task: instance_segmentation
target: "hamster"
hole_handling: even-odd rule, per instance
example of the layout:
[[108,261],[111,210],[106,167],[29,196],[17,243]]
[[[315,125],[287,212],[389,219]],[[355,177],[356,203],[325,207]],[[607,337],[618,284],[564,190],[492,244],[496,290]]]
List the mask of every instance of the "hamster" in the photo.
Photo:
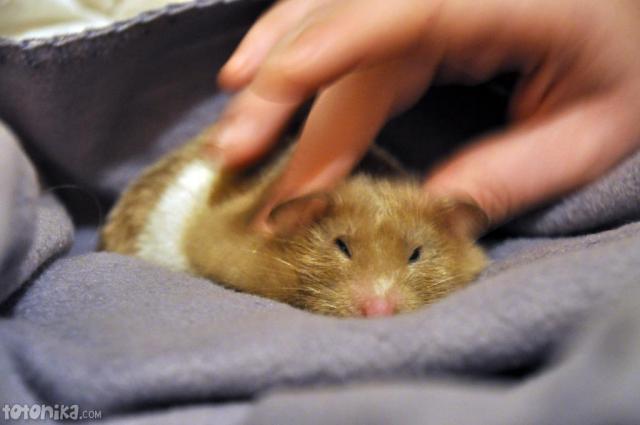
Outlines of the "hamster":
[[101,234],[101,245],[104,250],[137,256],[158,264],[204,277],[229,288],[278,300],[309,311],[334,316],[376,317],[411,311],[433,302],[472,281],[485,267],[487,258],[475,240],[486,224],[486,215],[472,203],[429,197],[422,189],[418,181],[407,177],[383,178],[357,172],[331,191],[310,194],[281,203],[272,210],[268,218],[272,234],[257,231],[250,224],[282,168],[283,155],[252,174],[221,172],[203,158],[201,137],[169,154],[147,170],[127,189],[111,212]]

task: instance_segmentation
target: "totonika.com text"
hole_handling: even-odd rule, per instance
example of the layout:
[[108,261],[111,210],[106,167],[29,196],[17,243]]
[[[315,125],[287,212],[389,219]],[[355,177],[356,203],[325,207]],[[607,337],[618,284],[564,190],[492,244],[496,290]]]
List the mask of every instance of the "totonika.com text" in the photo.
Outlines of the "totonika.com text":
[[5,420],[18,420],[22,419],[27,420],[72,420],[92,420],[101,419],[103,413],[99,410],[80,410],[79,405],[71,405],[57,404],[53,405],[37,404],[28,405],[26,404],[4,404],[1,409]]

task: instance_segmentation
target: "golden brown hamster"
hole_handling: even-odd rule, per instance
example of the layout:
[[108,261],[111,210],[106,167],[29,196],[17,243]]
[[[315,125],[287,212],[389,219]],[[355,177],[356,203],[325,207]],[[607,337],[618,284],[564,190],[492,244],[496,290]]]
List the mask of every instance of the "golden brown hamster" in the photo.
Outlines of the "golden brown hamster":
[[384,316],[413,310],[433,302],[474,279],[486,265],[486,257],[474,240],[487,220],[481,210],[472,204],[427,197],[416,180],[408,178],[381,178],[358,172],[329,192],[311,194],[287,201],[274,208],[268,218],[273,234],[258,232],[249,224],[264,200],[265,193],[278,176],[283,159],[274,161],[256,174],[246,175],[220,172],[202,157],[200,140],[196,140],[169,154],[151,167],[128,188],[110,214],[101,236],[101,245],[105,250],[134,255],[165,266],[208,278],[230,288],[271,298],[314,312],[338,316]]

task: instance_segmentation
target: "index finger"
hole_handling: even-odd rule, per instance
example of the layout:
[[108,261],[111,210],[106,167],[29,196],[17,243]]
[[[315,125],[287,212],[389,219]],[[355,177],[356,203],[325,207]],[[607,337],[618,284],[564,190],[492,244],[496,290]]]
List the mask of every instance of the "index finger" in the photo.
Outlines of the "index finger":
[[290,160],[279,179],[271,189],[269,200],[257,217],[257,221],[264,221],[270,210],[281,201],[313,192],[329,189],[347,175],[364,154],[389,115],[393,105],[396,92],[389,87],[385,88],[385,84],[390,85],[394,83],[393,79],[383,78],[383,69],[379,67],[353,73],[348,75],[322,92],[313,106]]

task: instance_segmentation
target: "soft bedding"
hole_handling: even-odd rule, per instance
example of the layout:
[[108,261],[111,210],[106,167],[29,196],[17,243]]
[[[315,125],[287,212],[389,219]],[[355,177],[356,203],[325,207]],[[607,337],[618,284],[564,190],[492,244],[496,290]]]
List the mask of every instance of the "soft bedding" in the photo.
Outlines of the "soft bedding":
[[[93,32],[21,43],[0,39],[0,116],[6,125],[0,135],[0,419],[5,405],[78,405],[81,411],[98,411],[105,423],[334,424],[640,424],[640,304],[640,154],[631,157],[597,182],[501,229],[484,241],[494,262],[474,284],[430,307],[411,314],[378,320],[340,319],[315,315],[266,299],[227,290],[205,280],[167,270],[134,258],[90,251],[100,216],[97,205],[107,205],[143,166],[190,137],[216,117],[228,97],[214,88],[214,72],[267,2],[247,0],[230,3],[202,1],[172,6]],[[451,88],[432,91],[413,111],[389,124],[379,140],[409,168],[419,170],[449,151],[452,145],[499,124],[505,99],[484,88]]]

